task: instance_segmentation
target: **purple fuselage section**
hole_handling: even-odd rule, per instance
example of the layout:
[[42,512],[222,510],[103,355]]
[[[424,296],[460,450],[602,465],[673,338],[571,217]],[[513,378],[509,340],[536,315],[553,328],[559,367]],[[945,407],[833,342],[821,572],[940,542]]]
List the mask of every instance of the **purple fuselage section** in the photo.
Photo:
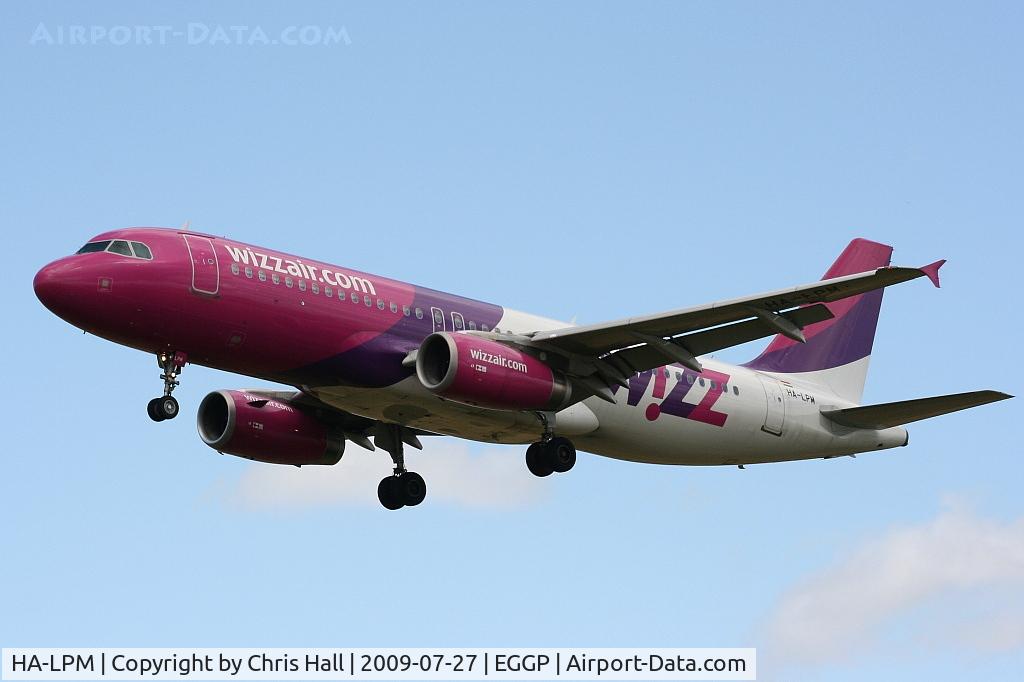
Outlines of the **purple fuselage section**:
[[414,369],[401,366],[403,358],[435,330],[493,329],[503,317],[502,307],[328,264],[213,236],[161,228],[130,228],[97,235],[90,242],[121,240],[145,244],[153,257],[149,259],[105,251],[67,256],[42,268],[33,282],[38,298],[56,315],[92,334],[151,353],[170,350],[187,352],[190,362],[298,386],[346,385],[383,388],[411,375]]

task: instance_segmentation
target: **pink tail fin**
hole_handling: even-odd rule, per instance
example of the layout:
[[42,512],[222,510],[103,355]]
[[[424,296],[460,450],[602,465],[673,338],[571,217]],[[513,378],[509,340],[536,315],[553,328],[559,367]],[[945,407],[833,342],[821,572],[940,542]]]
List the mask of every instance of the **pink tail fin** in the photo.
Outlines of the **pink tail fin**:
[[[775,337],[763,353],[746,365],[752,369],[782,373],[797,373],[818,372],[848,365],[870,356],[882,300],[882,289],[826,304],[833,314],[833,318],[804,328],[806,343],[800,343],[781,335]],[[825,274],[823,279],[869,271],[889,265],[893,247],[859,238],[852,240]],[[859,400],[867,365],[863,362],[864,366],[859,381],[859,387],[850,386],[845,397],[851,397],[854,392]]]

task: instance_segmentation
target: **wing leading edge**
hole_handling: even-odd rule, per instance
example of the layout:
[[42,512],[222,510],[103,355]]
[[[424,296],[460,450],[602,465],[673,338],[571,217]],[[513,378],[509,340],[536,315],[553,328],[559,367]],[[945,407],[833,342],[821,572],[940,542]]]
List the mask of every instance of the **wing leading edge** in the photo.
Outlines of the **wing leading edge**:
[[[583,378],[590,377],[587,386],[620,384],[630,375],[671,362],[678,362],[697,371],[702,370],[697,356],[776,334],[782,334],[799,342],[804,342],[802,329],[811,324],[832,318],[833,314],[824,304],[926,276],[938,287],[938,271],[944,260],[920,268],[888,267],[828,279],[786,289],[674,311],[598,324],[534,332],[524,336],[501,340],[518,345],[553,352],[567,358],[568,374]],[[593,388],[595,394],[608,400],[611,392]]]
[[[674,336],[729,323],[758,317],[758,313],[775,313],[810,304],[831,302],[926,276],[930,277],[943,260],[921,268],[891,267],[819,281],[786,289],[679,310],[591,325],[536,332],[530,337],[576,353],[601,354],[636,344],[636,333],[665,337]],[[771,333],[779,333],[778,327],[773,327]]]

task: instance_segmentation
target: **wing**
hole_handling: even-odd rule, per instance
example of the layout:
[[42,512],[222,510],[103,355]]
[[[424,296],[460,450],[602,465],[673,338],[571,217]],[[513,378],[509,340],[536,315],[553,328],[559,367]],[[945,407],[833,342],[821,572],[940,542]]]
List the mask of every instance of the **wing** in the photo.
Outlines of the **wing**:
[[[245,392],[265,399],[283,402],[299,409],[314,412],[318,419],[340,431],[346,439],[364,448],[373,451],[375,447],[368,437],[373,437],[376,445],[388,449],[388,443],[384,442],[393,437],[393,424],[391,430],[382,428],[380,421],[351,413],[338,408],[301,389],[297,391],[277,391],[256,389]],[[425,430],[402,426],[399,431],[399,437],[406,444],[418,449],[423,449],[417,436],[428,436],[439,435]]]
[[652,315],[592,325],[539,331],[522,336],[499,339],[506,342],[555,354],[563,359],[563,371],[576,378],[594,394],[612,402],[610,383],[623,385],[630,375],[674,361],[701,372],[697,356],[779,333],[804,343],[802,327],[834,317],[824,304],[926,276],[938,285],[937,272],[944,260],[920,268],[890,267],[823,280],[787,289]]

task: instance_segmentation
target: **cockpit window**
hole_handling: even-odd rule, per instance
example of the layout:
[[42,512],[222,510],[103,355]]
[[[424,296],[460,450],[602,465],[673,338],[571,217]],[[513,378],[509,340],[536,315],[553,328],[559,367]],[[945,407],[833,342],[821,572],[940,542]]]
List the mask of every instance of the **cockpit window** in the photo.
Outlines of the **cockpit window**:
[[136,256],[140,258],[147,259],[152,259],[152,254],[149,247],[142,243],[138,242],[130,242]]
[[80,254],[105,251],[112,241],[109,240],[103,241],[91,242],[86,244],[75,253]]
[[129,256],[134,256],[127,241],[121,240],[114,240],[108,249],[109,252]]
[[152,260],[153,256],[151,251],[146,244],[139,242],[129,242],[125,240],[105,240],[87,243],[75,253],[82,254],[107,251],[113,253],[126,256],[133,256],[141,259]]

